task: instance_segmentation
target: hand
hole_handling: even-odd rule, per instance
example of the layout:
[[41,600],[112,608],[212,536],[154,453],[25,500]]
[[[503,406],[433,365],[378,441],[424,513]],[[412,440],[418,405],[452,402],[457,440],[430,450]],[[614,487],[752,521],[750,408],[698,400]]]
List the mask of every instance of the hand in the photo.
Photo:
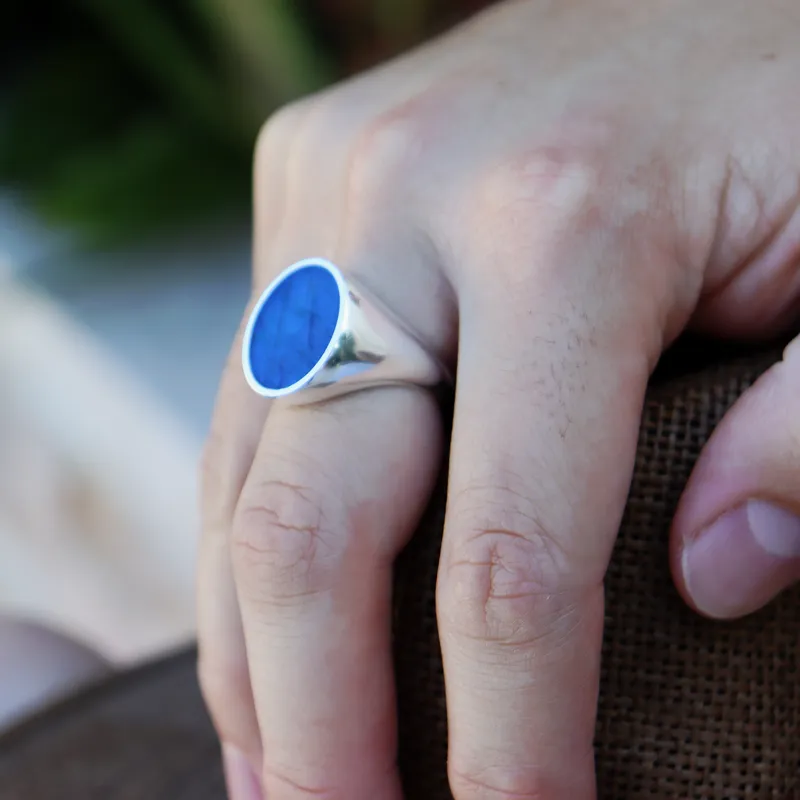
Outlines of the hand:
[[[762,336],[792,323],[800,294],[800,16],[795,2],[578,0],[561,2],[503,3],[452,34],[383,68],[287,108],[266,125],[256,151],[254,297],[289,263],[308,256],[328,257],[370,287],[458,372],[447,516],[438,584],[438,611],[447,687],[451,786],[457,800],[589,800],[596,795],[592,748],[603,618],[603,580],[631,478],[641,406],[649,374],[665,346],[690,324],[722,336]],[[418,388],[383,388],[298,410],[257,397],[244,383],[237,340],[223,382],[205,461],[199,604],[201,682],[225,749],[234,799],[264,795],[271,800],[395,800],[401,796],[395,765],[395,718],[389,624],[391,563],[413,532],[439,466],[442,429],[432,397]],[[734,407],[698,467],[676,524],[676,547],[716,518],[727,521],[713,542],[708,531],[687,554],[689,596],[707,612],[731,586],[705,571],[730,537],[752,557],[745,565],[729,553],[729,570],[763,570],[725,610],[753,608],[798,574],[799,533],[761,503],[722,517],[752,496],[800,508],[800,353],[792,353]]]

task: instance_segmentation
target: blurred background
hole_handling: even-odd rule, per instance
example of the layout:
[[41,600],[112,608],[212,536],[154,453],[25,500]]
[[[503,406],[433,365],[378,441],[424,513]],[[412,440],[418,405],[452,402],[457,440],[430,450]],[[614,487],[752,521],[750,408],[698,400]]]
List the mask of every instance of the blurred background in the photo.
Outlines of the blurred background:
[[40,621],[92,645],[114,664],[127,665],[177,645],[192,636],[194,551],[197,531],[195,472],[222,365],[246,300],[249,278],[251,149],[260,124],[276,107],[412,46],[487,4],[479,0],[4,0],[0,5],[0,613]]

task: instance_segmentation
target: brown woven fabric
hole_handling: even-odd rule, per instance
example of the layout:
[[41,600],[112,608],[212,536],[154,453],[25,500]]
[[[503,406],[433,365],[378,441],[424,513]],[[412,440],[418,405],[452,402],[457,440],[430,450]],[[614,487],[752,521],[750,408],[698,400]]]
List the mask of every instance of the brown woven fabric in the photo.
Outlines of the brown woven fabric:
[[[683,606],[672,587],[667,564],[667,528],[681,490],[704,441],[729,405],[778,355],[774,352],[718,366],[653,387],[647,400],[630,498],[608,578],[607,618],[597,742],[600,796],[606,800],[796,800],[800,799],[800,596],[789,592],[762,613],[733,624],[715,624],[697,617]],[[197,689],[192,652],[111,680],[28,723],[0,740],[0,799],[7,800],[223,800],[224,791],[216,744]],[[395,611],[396,659],[400,715],[400,762],[408,800],[450,800],[445,774],[446,728],[442,675],[434,611],[434,585],[443,513],[443,485],[438,491],[418,535],[398,564]]]

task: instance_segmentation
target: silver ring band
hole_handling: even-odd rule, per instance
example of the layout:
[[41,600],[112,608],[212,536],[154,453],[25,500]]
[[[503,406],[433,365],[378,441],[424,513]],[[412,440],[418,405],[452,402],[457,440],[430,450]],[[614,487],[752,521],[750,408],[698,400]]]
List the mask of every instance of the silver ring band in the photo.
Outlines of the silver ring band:
[[242,367],[248,383],[257,394],[272,398],[286,397],[297,403],[311,403],[366,388],[397,384],[433,386],[448,378],[446,370],[408,329],[363,288],[346,278],[336,266],[326,259],[314,258],[297,262],[282,272],[264,291],[252,311],[245,331],[242,350]]

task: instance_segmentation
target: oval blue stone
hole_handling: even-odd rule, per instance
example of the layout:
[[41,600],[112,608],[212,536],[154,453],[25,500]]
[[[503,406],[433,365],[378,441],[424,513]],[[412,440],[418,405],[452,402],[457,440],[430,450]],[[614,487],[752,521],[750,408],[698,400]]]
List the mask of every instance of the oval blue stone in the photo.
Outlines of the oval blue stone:
[[341,302],[337,282],[329,270],[319,265],[309,265],[293,272],[274,288],[262,306],[253,326],[249,350],[250,367],[254,378],[266,389],[275,390],[284,389],[298,382],[310,372],[323,355],[331,340],[337,324]]

